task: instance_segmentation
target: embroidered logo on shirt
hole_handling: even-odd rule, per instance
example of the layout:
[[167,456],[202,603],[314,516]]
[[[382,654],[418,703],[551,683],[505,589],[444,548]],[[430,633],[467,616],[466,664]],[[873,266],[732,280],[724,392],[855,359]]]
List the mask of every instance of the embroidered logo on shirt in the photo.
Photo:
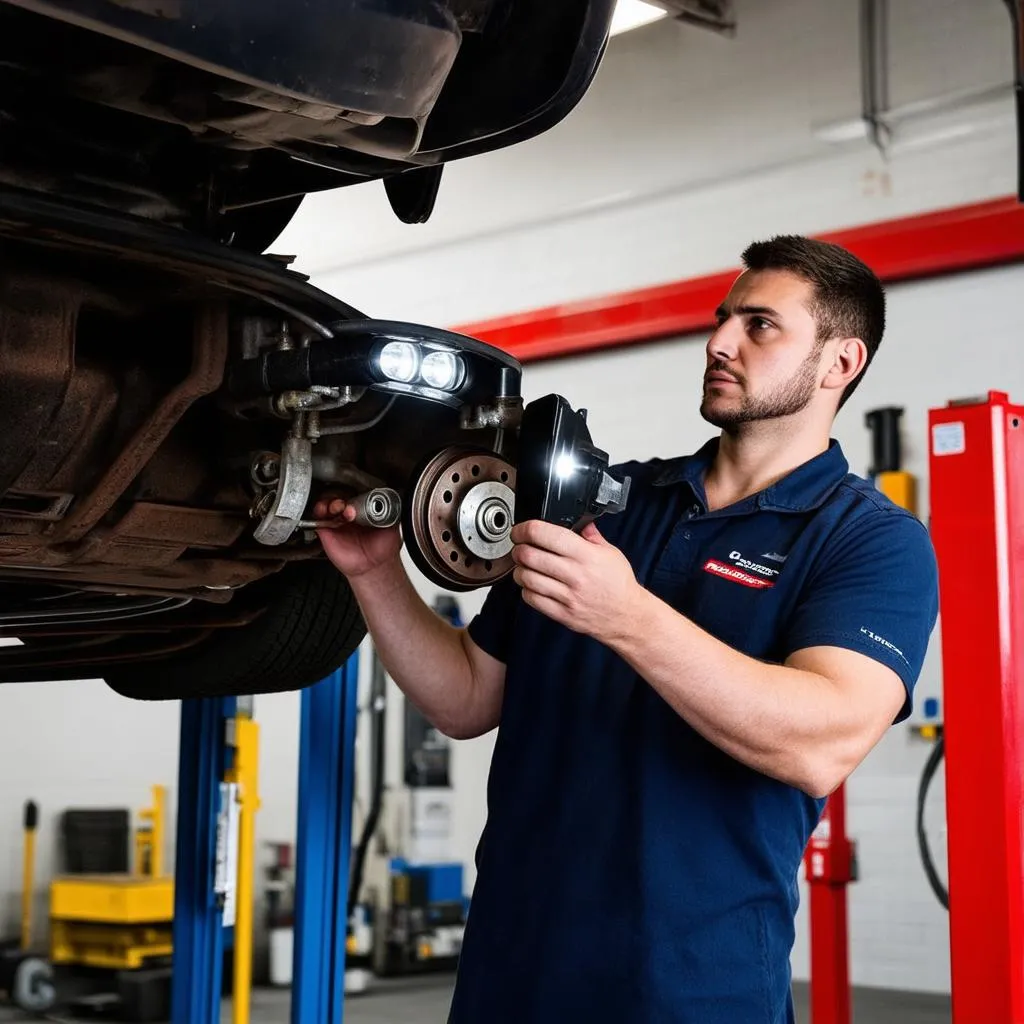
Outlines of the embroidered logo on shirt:
[[760,589],[770,588],[774,586],[774,582],[761,576],[755,576],[736,567],[714,559],[708,559],[704,566],[704,571],[716,576],[721,577],[751,588]]
[[757,575],[772,578],[780,574],[780,570],[763,565],[743,557],[742,553],[736,550],[732,550],[728,557],[739,568]]
[[784,555],[773,552],[768,552],[761,555],[762,558],[780,563],[785,563],[789,555]]

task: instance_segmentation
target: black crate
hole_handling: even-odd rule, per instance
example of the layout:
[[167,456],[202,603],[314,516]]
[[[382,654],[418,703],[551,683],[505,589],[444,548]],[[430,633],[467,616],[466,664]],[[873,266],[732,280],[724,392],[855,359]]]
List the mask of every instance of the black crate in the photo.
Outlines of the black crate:
[[116,874],[128,872],[130,867],[129,855],[131,824],[130,811],[126,809],[66,810],[62,815],[61,828],[63,855],[63,871],[68,874]]
[[120,1020],[134,1024],[147,1024],[170,1021],[172,973],[170,966],[119,972],[117,980],[121,1006]]

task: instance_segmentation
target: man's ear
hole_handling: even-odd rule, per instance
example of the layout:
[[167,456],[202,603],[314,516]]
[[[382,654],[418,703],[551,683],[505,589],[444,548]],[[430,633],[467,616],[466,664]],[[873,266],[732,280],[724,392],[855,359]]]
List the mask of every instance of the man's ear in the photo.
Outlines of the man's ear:
[[844,338],[833,342],[829,347],[832,351],[832,361],[822,383],[822,388],[844,390],[863,370],[866,365],[868,355],[866,346],[860,338]]

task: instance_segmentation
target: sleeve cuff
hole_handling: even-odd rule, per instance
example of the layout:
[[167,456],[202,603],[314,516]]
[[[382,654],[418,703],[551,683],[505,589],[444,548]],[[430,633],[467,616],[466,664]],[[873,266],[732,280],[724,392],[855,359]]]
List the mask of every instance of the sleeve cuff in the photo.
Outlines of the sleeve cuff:
[[483,651],[500,662],[507,664],[512,635],[520,600],[520,590],[509,574],[493,586],[485,601],[483,608],[470,622],[467,629],[470,639]]
[[478,614],[470,622],[467,628],[468,635],[479,648],[492,657],[503,663],[507,663],[506,645],[503,637],[495,636],[495,630],[489,626],[485,618]]
[[833,647],[854,651],[882,664],[896,673],[904,687],[906,698],[904,704],[895,720],[896,724],[906,719],[912,711],[914,687],[916,683],[917,674],[903,654],[890,644],[867,633],[831,632],[810,634],[788,644],[787,656],[799,650],[814,647]]

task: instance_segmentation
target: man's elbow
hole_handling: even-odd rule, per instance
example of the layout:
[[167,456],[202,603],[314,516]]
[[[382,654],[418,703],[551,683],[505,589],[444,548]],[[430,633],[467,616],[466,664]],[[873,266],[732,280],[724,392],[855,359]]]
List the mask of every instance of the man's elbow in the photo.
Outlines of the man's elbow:
[[498,725],[498,716],[488,704],[480,700],[477,693],[457,703],[454,707],[435,712],[430,718],[431,724],[446,737],[457,741],[475,739],[493,730]]
[[452,740],[459,741],[474,739],[484,735],[492,729],[492,725],[475,721],[467,717],[462,717],[443,720],[432,723],[444,736]]
[[838,777],[833,774],[822,773],[817,775],[810,775],[796,782],[796,787],[809,796],[816,800],[825,800],[845,781],[845,777]]
[[804,758],[795,773],[794,786],[815,799],[822,800],[827,798],[847,780],[860,759],[834,750],[816,752]]
[[418,710],[426,719],[430,726],[442,735],[451,740],[463,740],[475,738],[489,730],[479,721],[479,716],[472,700],[467,697],[456,701],[448,701],[435,703],[415,702]]

